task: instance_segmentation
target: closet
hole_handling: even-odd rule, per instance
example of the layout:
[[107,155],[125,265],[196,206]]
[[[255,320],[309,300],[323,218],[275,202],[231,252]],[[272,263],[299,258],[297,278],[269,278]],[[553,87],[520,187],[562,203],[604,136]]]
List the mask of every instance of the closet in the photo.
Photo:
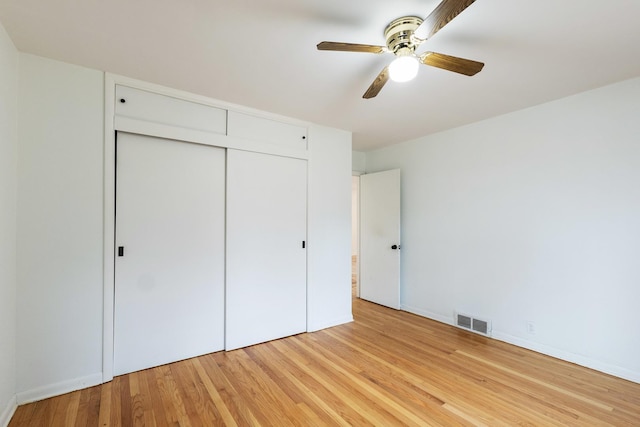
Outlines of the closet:
[[116,159],[115,267],[113,373],[117,375],[225,349],[230,350],[306,331],[307,325],[306,249],[307,245],[307,169],[306,128],[124,86],[117,86],[115,103]]

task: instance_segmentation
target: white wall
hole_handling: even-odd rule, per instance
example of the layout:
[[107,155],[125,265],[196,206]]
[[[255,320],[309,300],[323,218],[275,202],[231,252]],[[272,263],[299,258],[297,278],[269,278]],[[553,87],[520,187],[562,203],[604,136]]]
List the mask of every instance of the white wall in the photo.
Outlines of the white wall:
[[103,77],[103,73],[30,55],[20,54],[18,178],[18,276],[17,311],[18,401],[23,402],[101,382],[102,365],[102,228]]
[[321,126],[311,126],[309,130],[309,140],[310,160],[309,164],[308,247],[308,330],[312,331],[352,321],[351,302],[351,265],[350,261],[351,209],[351,133]]
[[[636,313],[640,298],[640,143],[640,79],[634,79],[367,154],[367,172],[396,168],[402,168],[402,305],[406,310],[451,323],[455,309],[492,320],[494,337],[640,382],[640,332]],[[528,321],[535,322],[535,335],[527,332]]]
[[17,179],[17,120],[18,52],[0,23],[0,425],[6,425],[15,408],[16,378],[16,260],[16,201]]

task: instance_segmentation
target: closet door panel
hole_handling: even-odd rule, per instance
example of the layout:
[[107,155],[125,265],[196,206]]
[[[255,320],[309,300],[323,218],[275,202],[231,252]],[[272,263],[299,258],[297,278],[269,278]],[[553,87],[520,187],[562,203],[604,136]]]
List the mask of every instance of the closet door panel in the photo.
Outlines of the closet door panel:
[[115,311],[114,316],[114,373],[118,375],[224,349],[225,166],[225,149],[132,134],[118,133],[117,145]]
[[227,168],[227,269],[226,306],[226,349],[230,350],[295,334],[306,331],[306,250],[303,243],[306,239],[306,214],[307,164],[305,160],[228,149]]

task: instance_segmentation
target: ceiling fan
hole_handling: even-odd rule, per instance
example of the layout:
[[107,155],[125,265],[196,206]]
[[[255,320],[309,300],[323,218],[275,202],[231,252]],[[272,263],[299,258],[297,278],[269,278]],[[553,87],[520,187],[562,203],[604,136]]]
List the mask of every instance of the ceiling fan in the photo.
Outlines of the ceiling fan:
[[420,63],[469,76],[473,76],[482,70],[484,63],[466,59],[428,51],[417,56],[416,48],[434,35],[448,23],[473,3],[476,0],[443,0],[424,20],[419,17],[411,16],[401,17],[391,22],[384,31],[386,46],[323,41],[316,46],[318,50],[357,52],[381,54],[387,52],[393,53],[396,57],[393,61],[380,72],[362,97],[366,99],[375,97],[390,78],[395,81],[401,82],[410,80],[416,76]]

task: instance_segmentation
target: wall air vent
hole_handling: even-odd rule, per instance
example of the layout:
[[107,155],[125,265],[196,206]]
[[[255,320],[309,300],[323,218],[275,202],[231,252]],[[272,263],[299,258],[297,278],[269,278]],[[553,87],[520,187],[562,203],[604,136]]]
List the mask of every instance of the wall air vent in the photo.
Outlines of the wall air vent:
[[477,333],[487,336],[490,336],[491,330],[491,323],[489,320],[476,318],[476,317],[461,313],[455,313],[455,326],[459,327],[466,330]]
[[457,314],[457,326],[467,329],[471,329],[472,325],[472,317],[460,314]]
[[476,332],[486,335],[488,334],[488,322],[474,318],[472,322],[472,329]]

